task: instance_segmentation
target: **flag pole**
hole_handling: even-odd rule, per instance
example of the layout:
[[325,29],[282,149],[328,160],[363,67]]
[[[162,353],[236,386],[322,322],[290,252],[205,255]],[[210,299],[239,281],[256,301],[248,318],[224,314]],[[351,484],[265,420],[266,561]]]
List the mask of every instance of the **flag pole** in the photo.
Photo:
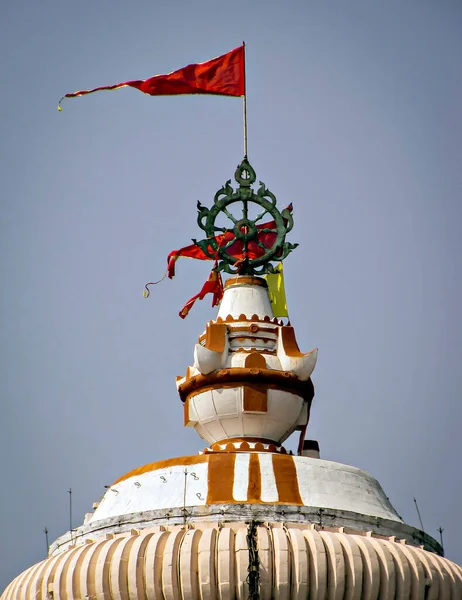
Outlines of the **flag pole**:
[[244,95],[243,98],[243,112],[244,132],[244,157],[247,158],[247,122],[246,101],[246,95]]
[[244,56],[244,84],[243,107],[243,118],[244,140],[244,157],[247,158],[247,112],[246,89],[246,85],[245,62],[245,42],[243,42]]

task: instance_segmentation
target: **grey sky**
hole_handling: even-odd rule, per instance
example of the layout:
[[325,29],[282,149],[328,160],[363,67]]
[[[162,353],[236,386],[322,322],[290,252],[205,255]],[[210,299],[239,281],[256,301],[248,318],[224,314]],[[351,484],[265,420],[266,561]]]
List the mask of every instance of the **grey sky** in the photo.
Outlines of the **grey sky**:
[[208,97],[150,98],[130,88],[63,102],[63,113],[55,111],[59,98],[67,92],[151,76],[219,55],[246,41],[250,162],[281,204],[294,203],[295,227],[290,238],[301,245],[284,263],[290,315],[302,349],[320,348],[314,379],[317,392],[308,436],[319,440],[323,457],[365,468],[378,479],[403,519],[418,526],[412,496],[417,497],[426,531],[434,536],[442,525],[447,557],[462,564],[461,502],[462,344],[461,308],[462,192],[462,4],[457,1],[397,1],[204,2],[5,0],[0,9],[2,92],[0,99],[2,209],[0,251],[2,353],[0,381],[3,415],[0,425],[1,483],[0,588],[45,554],[44,525],[53,539],[68,528],[68,487],[73,486],[75,526],[114,479],[136,466],[171,456],[192,454],[205,447],[192,430],[183,429],[182,407],[175,390],[175,378],[191,363],[194,340],[214,313],[208,300],[197,304],[184,322],[177,315],[186,300],[200,289],[210,265],[180,260],[176,279],[156,287],[148,301],[142,298],[143,283],[163,275],[166,254],[200,234],[195,222],[197,198],[208,205],[242,158],[242,104],[239,99]]

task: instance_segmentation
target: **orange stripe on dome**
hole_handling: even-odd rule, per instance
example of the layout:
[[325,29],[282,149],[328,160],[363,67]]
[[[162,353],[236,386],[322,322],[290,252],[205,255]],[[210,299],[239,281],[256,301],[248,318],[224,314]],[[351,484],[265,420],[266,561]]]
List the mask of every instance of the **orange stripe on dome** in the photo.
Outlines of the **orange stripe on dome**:
[[208,491],[206,504],[221,504],[234,503],[233,493],[234,479],[234,470],[236,455],[235,453],[223,454],[208,454],[207,457],[209,459],[208,472]]
[[272,458],[275,479],[279,497],[278,503],[283,504],[299,505],[303,507],[303,502],[300,495],[297,473],[295,463],[293,457],[289,455],[274,454]]
[[250,455],[249,470],[248,493],[247,501],[248,503],[255,502],[262,503],[261,496],[262,486],[260,465],[259,456],[255,452]]

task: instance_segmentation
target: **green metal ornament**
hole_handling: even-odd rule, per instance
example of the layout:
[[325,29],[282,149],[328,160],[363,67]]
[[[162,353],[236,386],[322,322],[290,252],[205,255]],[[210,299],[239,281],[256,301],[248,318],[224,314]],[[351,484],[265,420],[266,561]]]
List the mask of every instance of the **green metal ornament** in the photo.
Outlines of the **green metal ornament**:
[[[292,205],[280,212],[276,206],[276,198],[261,180],[259,189],[255,192],[251,186],[256,180],[255,171],[245,158],[237,168],[234,177],[239,186],[235,191],[229,179],[215,195],[213,206],[209,209],[198,203],[198,225],[206,233],[206,239],[200,241],[192,240],[210,258],[217,261],[215,270],[232,274],[249,275],[261,275],[275,272],[271,262],[281,262],[299,244],[292,244],[285,241],[286,234],[293,228]],[[225,218],[229,224],[228,226],[219,226]],[[256,209],[260,211],[254,218],[250,217]],[[267,223],[268,217],[272,220]]]

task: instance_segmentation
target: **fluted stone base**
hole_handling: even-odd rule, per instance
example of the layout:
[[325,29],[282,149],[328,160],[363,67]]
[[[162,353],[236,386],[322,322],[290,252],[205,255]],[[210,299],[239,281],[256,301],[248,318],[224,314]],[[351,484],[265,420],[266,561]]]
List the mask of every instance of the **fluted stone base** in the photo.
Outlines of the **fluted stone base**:
[[123,599],[204,600],[246,600],[250,597],[258,597],[263,600],[342,599],[351,598],[375,600],[379,598],[421,599],[462,598],[462,569],[453,563],[430,552],[374,534],[349,534],[342,528],[335,529],[301,525],[250,521],[249,523],[208,524],[149,528],[116,535],[112,534],[61,552],[26,571],[12,582],[1,596],[1,600],[83,600]]

